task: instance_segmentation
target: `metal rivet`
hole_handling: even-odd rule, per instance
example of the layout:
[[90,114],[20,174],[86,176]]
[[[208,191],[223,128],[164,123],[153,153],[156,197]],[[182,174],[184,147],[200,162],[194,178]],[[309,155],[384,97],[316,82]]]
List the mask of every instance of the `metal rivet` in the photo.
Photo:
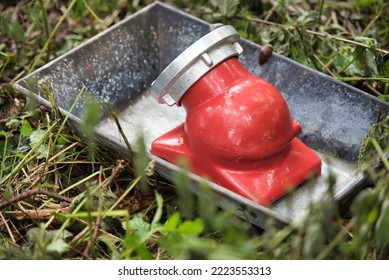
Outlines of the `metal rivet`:
[[164,101],[168,106],[172,106],[176,104],[175,100],[173,99],[171,95],[167,94],[162,97],[162,98]]
[[210,56],[206,53],[203,53],[201,56],[201,57],[203,61],[208,67],[212,67],[214,63],[213,62],[213,61]]
[[239,55],[243,53],[243,49],[239,43],[237,42],[233,44],[234,47],[236,51]]
[[224,25],[221,23],[216,23],[210,26],[210,31],[212,31]]

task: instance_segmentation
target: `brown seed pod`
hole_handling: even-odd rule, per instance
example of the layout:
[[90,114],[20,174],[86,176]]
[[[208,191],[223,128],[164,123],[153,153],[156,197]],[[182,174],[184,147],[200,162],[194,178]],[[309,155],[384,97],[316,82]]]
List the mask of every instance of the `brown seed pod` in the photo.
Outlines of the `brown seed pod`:
[[262,65],[267,62],[270,58],[272,54],[273,51],[273,47],[271,45],[267,45],[263,47],[262,47],[259,52],[259,64]]

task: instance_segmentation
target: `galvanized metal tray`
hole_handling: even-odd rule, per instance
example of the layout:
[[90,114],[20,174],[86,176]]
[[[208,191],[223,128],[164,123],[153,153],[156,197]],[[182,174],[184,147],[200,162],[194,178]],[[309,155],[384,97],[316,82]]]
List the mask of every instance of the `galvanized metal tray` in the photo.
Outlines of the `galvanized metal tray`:
[[[148,147],[154,139],[183,122],[185,114],[181,108],[161,105],[151,96],[149,91],[151,83],[170,62],[190,45],[209,31],[210,24],[182,12],[167,5],[156,2],[145,8],[13,84],[16,90],[35,99],[43,105],[51,107],[39,84],[46,84],[54,95],[62,114],[67,113],[83,86],[101,102],[107,98],[119,116],[124,131],[131,144],[135,144],[137,137],[142,134]],[[273,54],[269,61],[262,66],[258,65],[258,53],[260,46],[242,38],[241,43],[244,51],[239,60],[252,74],[260,76],[274,85],[284,96],[289,106],[293,118],[301,124],[303,130],[299,137],[302,141],[318,153],[323,162],[323,174],[313,185],[306,184],[267,207],[259,205],[215,184],[209,183],[218,196],[216,203],[222,207],[234,207],[237,215],[260,227],[265,227],[267,219],[272,219],[280,227],[292,222],[301,222],[307,214],[311,203],[322,198],[327,189],[328,174],[336,174],[335,199],[342,203],[366,185],[367,177],[365,173],[356,174],[356,163],[361,141],[373,123],[377,121],[378,116],[389,113],[389,105],[367,94],[277,54]],[[113,120],[107,115],[96,129],[98,139],[103,145],[129,156],[129,154]],[[157,173],[169,181],[179,167],[149,154],[155,160]],[[70,115],[71,124],[78,127],[86,102],[82,98]],[[194,191],[199,192],[198,183],[204,179],[190,173]]]

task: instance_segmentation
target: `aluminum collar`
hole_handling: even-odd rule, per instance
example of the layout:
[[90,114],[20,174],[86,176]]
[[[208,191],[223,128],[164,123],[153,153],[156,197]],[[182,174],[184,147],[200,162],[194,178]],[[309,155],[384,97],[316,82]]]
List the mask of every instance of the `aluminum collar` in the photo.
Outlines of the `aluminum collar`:
[[211,31],[194,43],[183,52],[168,65],[151,85],[151,92],[157,99],[159,103],[165,103],[170,106],[175,105],[180,106],[180,100],[187,90],[198,80],[205,74],[213,68],[225,60],[231,57],[240,55],[243,50],[238,41],[240,37],[237,31],[230,25],[215,24],[211,26]]

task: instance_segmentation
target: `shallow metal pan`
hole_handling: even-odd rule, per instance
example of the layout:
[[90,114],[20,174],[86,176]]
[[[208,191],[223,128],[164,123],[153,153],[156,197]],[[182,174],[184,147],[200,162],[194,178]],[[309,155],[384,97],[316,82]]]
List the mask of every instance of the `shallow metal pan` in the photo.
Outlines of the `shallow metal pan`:
[[[38,85],[44,83],[50,88],[62,113],[66,114],[83,86],[100,101],[108,99],[119,116],[124,131],[132,145],[139,135],[143,134],[148,148],[154,139],[173,128],[184,120],[185,114],[182,109],[161,105],[150,95],[149,88],[151,83],[170,62],[191,44],[208,32],[210,24],[182,12],[167,5],[156,2],[152,4],[51,62],[15,83],[14,88],[18,91],[35,99],[43,105],[50,107],[48,100]],[[235,207],[237,215],[260,227],[265,227],[267,219],[271,218],[279,226],[301,221],[308,212],[309,204],[322,198],[327,189],[327,179],[329,172],[337,176],[336,190],[336,200],[342,203],[362,188],[367,182],[366,174],[355,174],[358,153],[361,140],[378,117],[389,113],[389,105],[361,91],[279,55],[274,53],[269,61],[262,66],[258,65],[258,53],[260,46],[242,38],[241,43],[244,50],[240,60],[250,72],[269,81],[283,94],[289,106],[292,115],[302,126],[301,140],[319,154],[323,161],[323,175],[314,185],[306,184],[267,207],[259,205],[215,184],[210,184],[218,195],[216,203],[222,207]],[[112,119],[107,114],[97,128],[98,141],[110,148],[129,155]],[[179,169],[176,165],[150,155],[156,162],[156,171],[167,180],[171,180],[173,173]],[[70,116],[71,123],[76,127],[80,124],[80,118],[86,103],[85,99],[81,99]],[[194,192],[198,191],[198,182],[203,179],[190,173]]]

